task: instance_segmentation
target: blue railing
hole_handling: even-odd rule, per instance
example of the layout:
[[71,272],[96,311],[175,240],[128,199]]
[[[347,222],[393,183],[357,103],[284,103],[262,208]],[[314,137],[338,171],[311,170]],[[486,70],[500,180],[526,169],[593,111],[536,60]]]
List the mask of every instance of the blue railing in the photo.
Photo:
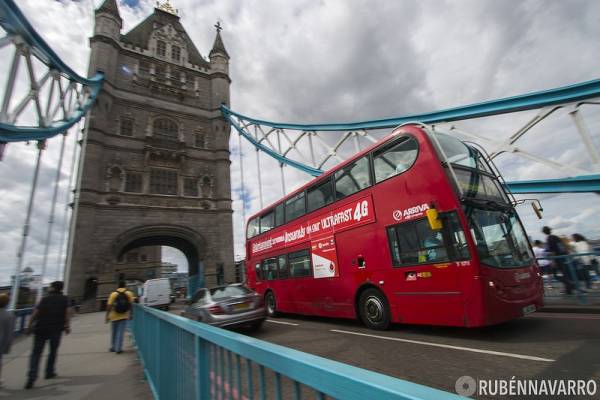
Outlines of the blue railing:
[[370,399],[457,399],[462,397],[453,394],[326,359],[197,322],[136,304],[132,324],[133,336],[149,383],[155,399],[280,399],[284,398],[351,399],[361,400]]
[[[558,290],[566,289],[568,283],[571,287],[572,293],[580,304],[588,304],[591,297],[595,298],[600,297],[600,292],[595,289],[594,285],[600,281],[600,268],[597,263],[587,265],[580,261],[584,256],[591,257],[592,260],[600,254],[596,252],[590,252],[588,253],[574,253],[558,256],[554,256],[538,257],[537,260],[548,260],[552,263],[548,268],[542,269],[543,277],[545,285],[545,291],[544,296],[547,298],[559,297],[563,298],[565,294],[556,290],[549,290],[550,287],[554,288],[555,283]],[[564,265],[564,269],[560,266]],[[560,286],[564,284],[564,288]]]

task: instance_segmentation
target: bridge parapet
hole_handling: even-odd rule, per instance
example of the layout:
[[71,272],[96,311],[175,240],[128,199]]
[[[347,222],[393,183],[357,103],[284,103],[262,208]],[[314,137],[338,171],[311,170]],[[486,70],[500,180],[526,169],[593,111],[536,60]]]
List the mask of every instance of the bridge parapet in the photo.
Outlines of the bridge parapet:
[[193,398],[197,399],[220,398],[240,399],[265,398],[312,398],[367,399],[457,399],[462,398],[453,394],[326,359],[200,323],[168,313],[137,305],[133,322],[133,335],[144,366],[144,370],[156,399]]

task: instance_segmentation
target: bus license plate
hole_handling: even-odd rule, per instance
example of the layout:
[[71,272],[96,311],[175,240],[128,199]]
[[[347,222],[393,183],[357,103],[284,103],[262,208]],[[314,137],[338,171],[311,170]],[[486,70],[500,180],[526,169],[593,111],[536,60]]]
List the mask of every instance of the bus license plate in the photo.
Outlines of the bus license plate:
[[528,314],[536,311],[536,309],[535,305],[530,305],[523,308],[523,315]]
[[249,308],[249,303],[241,303],[239,304],[235,304],[233,307],[235,311],[245,310]]

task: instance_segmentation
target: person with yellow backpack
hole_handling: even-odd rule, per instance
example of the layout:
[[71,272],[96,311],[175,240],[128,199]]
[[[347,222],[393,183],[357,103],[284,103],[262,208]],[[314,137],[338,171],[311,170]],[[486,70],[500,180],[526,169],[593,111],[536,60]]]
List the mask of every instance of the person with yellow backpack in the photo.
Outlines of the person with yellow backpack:
[[126,285],[124,281],[120,281],[117,291],[112,292],[108,299],[105,319],[106,323],[111,322],[111,346],[109,350],[118,354],[122,353],[122,347],[125,329],[128,320],[132,319],[133,315],[133,303],[135,299],[134,294],[126,289]]

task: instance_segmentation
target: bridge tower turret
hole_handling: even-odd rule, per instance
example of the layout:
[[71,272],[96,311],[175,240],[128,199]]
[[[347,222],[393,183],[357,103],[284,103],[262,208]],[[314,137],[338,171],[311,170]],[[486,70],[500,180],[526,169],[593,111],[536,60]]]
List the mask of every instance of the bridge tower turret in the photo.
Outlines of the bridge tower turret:
[[94,36],[90,38],[91,54],[88,74],[92,75],[99,71],[103,72],[107,81],[114,82],[116,71],[116,63],[118,59],[120,34],[122,26],[122,20],[117,7],[116,0],[105,0],[101,6],[95,12],[95,19]]
[[[210,65],[212,73],[211,85],[212,97],[212,107],[218,110],[222,103],[230,107],[230,97],[229,99],[231,79],[229,77],[229,55],[225,48],[220,32],[222,28],[219,22],[215,26],[217,31],[213,46],[209,54]],[[220,117],[213,120],[213,131],[218,132],[216,136],[216,147],[223,150],[223,154],[216,166],[218,176],[229,177],[230,162],[225,157],[229,144],[230,126],[222,115]],[[220,181],[216,188],[219,197],[225,199],[229,198],[230,183],[229,179]],[[220,206],[227,206],[227,203]]]

